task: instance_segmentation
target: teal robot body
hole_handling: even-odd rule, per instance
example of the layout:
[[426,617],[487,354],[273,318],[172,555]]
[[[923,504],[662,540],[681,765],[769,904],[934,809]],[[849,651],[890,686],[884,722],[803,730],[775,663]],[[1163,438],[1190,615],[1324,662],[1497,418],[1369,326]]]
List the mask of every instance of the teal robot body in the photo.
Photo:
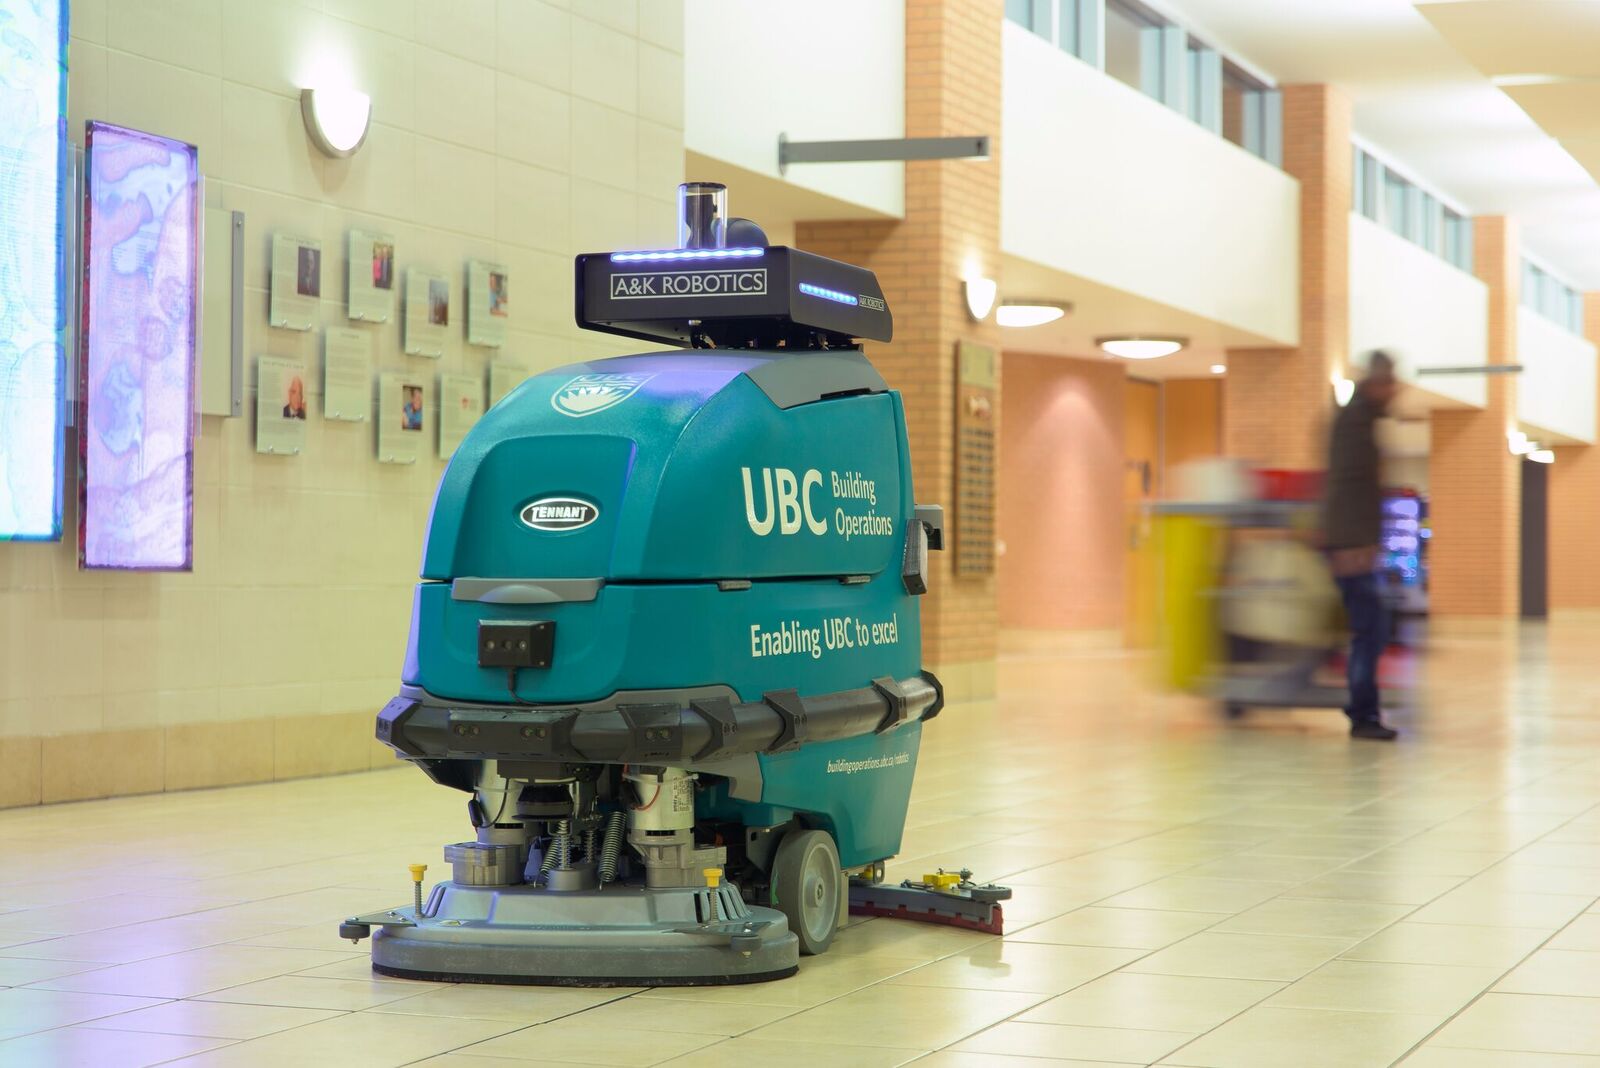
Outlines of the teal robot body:
[[637,985],[763,981],[792,973],[799,954],[825,951],[846,908],[846,877],[873,879],[899,850],[924,723],[944,705],[938,679],[922,669],[919,598],[927,589],[927,552],[942,547],[942,511],[915,500],[903,403],[861,353],[859,339],[889,340],[891,313],[872,272],[789,248],[727,243],[722,213],[701,190],[681,203],[689,233],[680,249],[578,256],[575,312],[581,326],[676,348],[565,366],[530,378],[488,411],[457,448],[439,485],[430,518],[399,694],[378,714],[377,736],[439,783],[465,791],[476,840],[445,847],[454,875],[418,907],[346,922],[354,938],[375,924],[373,967],[386,974],[430,979]]
[[[524,619],[533,605],[494,601],[494,590],[522,579],[597,581],[592,599],[538,603],[539,616],[556,624],[551,667],[518,674],[516,700],[544,706],[597,701],[619,691],[729,687],[745,702],[788,687],[806,697],[870,685],[873,678],[915,676],[920,669],[919,611],[902,573],[907,533],[915,519],[903,409],[898,393],[886,390],[823,398],[830,374],[863,359],[856,355],[675,352],[624,357],[566,367],[530,378],[485,416],[455,453],[440,484],[430,522],[403,681],[443,699],[490,703],[509,699],[506,672],[478,665],[477,630],[482,619]],[[912,723],[892,734],[838,740],[788,754],[762,755],[761,794],[739,801],[720,789],[702,794],[702,807],[723,818],[769,824],[802,814],[834,832],[845,865],[869,863],[897,852],[921,728]],[[816,398],[772,397],[760,384],[774,365],[810,360]],[[461,599],[456,580],[487,589],[487,599]]]

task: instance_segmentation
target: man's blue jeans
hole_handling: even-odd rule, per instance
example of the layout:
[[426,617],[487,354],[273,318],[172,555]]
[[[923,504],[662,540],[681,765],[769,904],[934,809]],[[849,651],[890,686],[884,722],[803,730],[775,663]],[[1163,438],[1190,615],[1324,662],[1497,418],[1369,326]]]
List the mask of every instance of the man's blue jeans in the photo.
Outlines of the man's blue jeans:
[[1348,679],[1350,702],[1345,711],[1353,724],[1379,721],[1381,712],[1378,681],[1379,660],[1387,642],[1385,613],[1379,594],[1376,574],[1369,573],[1336,577],[1352,634],[1351,650],[1348,659]]

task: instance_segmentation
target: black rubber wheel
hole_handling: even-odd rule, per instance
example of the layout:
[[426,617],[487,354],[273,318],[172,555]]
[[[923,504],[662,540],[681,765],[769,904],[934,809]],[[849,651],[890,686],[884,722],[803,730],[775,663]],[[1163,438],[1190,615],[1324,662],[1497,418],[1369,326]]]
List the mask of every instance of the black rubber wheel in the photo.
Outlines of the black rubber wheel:
[[796,830],[788,833],[779,844],[771,872],[772,905],[786,915],[790,929],[798,936],[801,955],[819,955],[828,949],[836,932],[840,908],[841,878],[840,857],[830,834],[819,830]]

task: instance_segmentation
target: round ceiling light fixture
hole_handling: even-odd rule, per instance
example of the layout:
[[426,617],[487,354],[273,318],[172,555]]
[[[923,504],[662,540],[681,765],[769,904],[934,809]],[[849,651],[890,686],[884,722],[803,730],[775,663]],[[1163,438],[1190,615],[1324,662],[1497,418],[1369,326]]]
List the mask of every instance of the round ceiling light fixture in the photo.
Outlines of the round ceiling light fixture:
[[1214,375],[1221,375],[1226,373],[1227,369],[1226,365],[1218,363],[1210,366],[1210,373]]
[[370,125],[371,99],[369,95],[352,89],[324,88],[312,89],[302,89],[300,97],[302,116],[309,136],[318,149],[329,158],[344,158],[353,155],[363,144]]
[[1056,321],[1068,313],[1072,306],[1064,301],[1030,300],[1003,300],[996,312],[996,320],[999,326],[1017,328],[1033,327]]
[[1116,336],[1096,338],[1096,343],[1100,349],[1110,355],[1131,360],[1155,359],[1171,355],[1183,349],[1188,343],[1186,338],[1162,337]]

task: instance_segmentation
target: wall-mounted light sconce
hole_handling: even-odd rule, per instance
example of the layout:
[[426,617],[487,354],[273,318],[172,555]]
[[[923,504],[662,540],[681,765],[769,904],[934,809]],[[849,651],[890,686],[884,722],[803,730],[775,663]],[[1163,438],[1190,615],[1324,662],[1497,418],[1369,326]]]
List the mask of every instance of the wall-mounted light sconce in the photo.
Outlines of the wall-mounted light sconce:
[[996,312],[996,322],[1003,327],[1023,328],[1043,325],[1060,319],[1071,310],[1071,305],[1063,302],[1043,300],[1003,300]]
[[1543,464],[1553,464],[1555,461],[1555,452],[1551,449],[1538,449],[1527,453],[1527,459],[1531,461]]
[[370,125],[371,99],[367,94],[352,89],[319,88],[302,90],[300,98],[302,115],[309,136],[318,149],[329,158],[344,158],[353,155],[363,144]]
[[1513,456],[1530,456],[1540,450],[1537,442],[1531,439],[1523,432],[1519,430],[1508,430],[1507,436],[1508,449]]
[[1174,354],[1184,348],[1188,342],[1186,338],[1166,337],[1117,336],[1096,338],[1096,345],[1109,355],[1125,359],[1137,360],[1154,359]]
[[966,301],[970,313],[975,320],[980,321],[985,319],[994,305],[997,293],[997,283],[994,279],[973,275],[964,279]]
[[1341,374],[1334,373],[1330,379],[1337,405],[1341,407],[1347,406],[1353,398],[1355,392],[1356,384],[1353,380]]

